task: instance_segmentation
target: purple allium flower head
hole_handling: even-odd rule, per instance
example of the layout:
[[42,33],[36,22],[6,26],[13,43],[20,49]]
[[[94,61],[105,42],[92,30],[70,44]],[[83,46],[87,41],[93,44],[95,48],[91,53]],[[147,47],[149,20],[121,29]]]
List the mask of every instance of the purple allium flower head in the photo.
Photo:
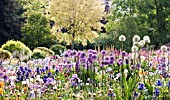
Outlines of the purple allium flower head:
[[115,57],[114,56],[110,56],[110,61],[114,61],[115,59]]
[[88,57],[91,58],[93,54],[91,52],[90,54],[89,52]]
[[89,48],[88,53],[93,53],[93,51],[94,50],[90,49]]
[[72,51],[72,56],[75,56],[77,53],[77,51],[75,50]]
[[109,57],[105,57],[105,60],[109,60]]
[[106,55],[107,52],[104,50],[102,50],[101,53],[102,55]]
[[112,64],[110,65],[114,64],[114,61],[110,60],[109,64]]
[[119,64],[120,65],[122,66],[123,64],[123,60],[121,59],[120,58],[118,62]]
[[97,55],[95,54],[93,54],[92,57],[93,60],[96,60],[97,59]]
[[7,74],[3,74],[2,79],[3,77],[4,81],[7,81],[8,79],[8,75]]
[[142,83],[140,83],[138,88],[139,90],[143,90],[144,88],[144,84]]
[[82,52],[83,51],[78,51],[77,56],[79,56],[80,58],[80,56]]
[[86,53],[82,52],[80,56],[80,58],[85,58],[86,57]]
[[92,51],[93,54],[97,54],[98,52],[95,50]]
[[156,84],[158,86],[162,86],[162,83],[159,79]]
[[121,54],[122,57],[126,56],[128,54],[124,51],[122,51]]
[[64,56],[65,58],[69,57],[68,53],[65,53]]

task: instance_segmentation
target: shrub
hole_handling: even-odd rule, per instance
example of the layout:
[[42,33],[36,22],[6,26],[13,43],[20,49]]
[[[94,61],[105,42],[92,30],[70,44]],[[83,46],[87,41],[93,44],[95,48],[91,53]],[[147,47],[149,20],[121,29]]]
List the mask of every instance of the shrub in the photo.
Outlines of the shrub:
[[2,60],[7,59],[11,59],[12,57],[11,53],[9,51],[5,50],[2,50],[0,47],[0,59],[4,59]]
[[32,58],[36,59],[40,58],[44,59],[45,57],[45,52],[38,49],[34,49],[33,51]]
[[48,56],[54,55],[54,51],[51,50],[45,47],[38,47],[33,50],[33,54],[32,57],[36,59],[41,58],[50,57]]
[[8,41],[4,44],[2,46],[2,50],[6,50],[12,53],[12,56],[20,59],[25,60],[29,58],[30,56],[31,58],[32,51],[23,43],[19,41],[10,40]]
[[63,52],[66,48],[66,47],[58,44],[57,45],[53,45],[50,49],[54,51],[56,55],[57,54],[60,55],[60,51]]

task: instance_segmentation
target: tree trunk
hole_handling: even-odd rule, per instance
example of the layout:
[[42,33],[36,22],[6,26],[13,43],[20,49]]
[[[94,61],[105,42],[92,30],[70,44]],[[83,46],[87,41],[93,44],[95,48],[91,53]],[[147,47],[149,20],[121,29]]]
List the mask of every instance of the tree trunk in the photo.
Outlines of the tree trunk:
[[72,35],[72,39],[71,50],[75,49],[74,48],[75,41],[74,40],[75,36],[73,32]]

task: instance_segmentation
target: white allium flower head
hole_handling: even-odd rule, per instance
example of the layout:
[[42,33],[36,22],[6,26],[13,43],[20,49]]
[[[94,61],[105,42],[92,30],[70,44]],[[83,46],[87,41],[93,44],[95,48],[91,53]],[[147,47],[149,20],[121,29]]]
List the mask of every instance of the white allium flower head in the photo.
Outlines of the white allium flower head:
[[125,41],[126,39],[127,38],[123,35],[120,35],[119,37],[119,41]]
[[138,51],[138,47],[136,46],[132,46],[131,50],[132,48],[132,52],[137,52]]
[[146,43],[150,43],[150,37],[148,36],[144,36],[143,39],[145,42]]
[[140,36],[136,35],[135,34],[132,40],[134,42],[138,42],[140,40]]
[[165,52],[166,50],[167,52],[167,46],[163,45],[162,47],[161,45],[161,50]]
[[138,47],[140,47],[140,48],[144,46],[143,43],[139,42],[138,43]]
[[143,44],[143,47],[145,45],[145,41],[143,40],[142,40],[139,42]]
[[139,46],[139,42],[133,42],[133,46],[137,46],[138,47]]

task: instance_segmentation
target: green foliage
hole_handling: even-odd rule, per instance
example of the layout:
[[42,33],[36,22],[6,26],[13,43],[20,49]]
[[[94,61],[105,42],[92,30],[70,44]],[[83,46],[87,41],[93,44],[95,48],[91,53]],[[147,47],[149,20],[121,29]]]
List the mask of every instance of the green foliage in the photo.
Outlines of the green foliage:
[[2,50],[0,47],[0,59],[4,59],[2,60],[7,59],[8,59],[12,58],[12,54],[8,51],[6,50]]
[[26,19],[26,24],[25,22],[21,30],[23,34],[21,35],[23,36],[22,41],[32,49],[36,48],[37,47],[46,47],[50,48],[53,43],[55,38],[53,36],[50,31],[50,21],[46,18],[45,11],[47,10],[46,6],[47,4],[47,0],[34,0],[30,1],[23,1],[23,6],[26,11],[23,15]]
[[[50,4],[49,9],[50,14],[49,17],[52,18],[50,19],[55,21],[55,25],[52,30],[55,35],[56,33],[57,38],[60,41],[58,42],[63,42],[63,41],[67,43],[67,45],[71,45],[73,46],[72,49],[74,48],[74,43],[78,41],[79,43],[80,41],[83,45],[87,45],[87,40],[88,40],[92,43],[97,36],[98,38],[98,34],[93,30],[91,29],[95,29],[99,30],[101,28],[101,24],[99,21],[103,16],[104,7],[100,1],[96,0],[85,0],[87,1],[81,0],[58,0],[51,0],[49,6]],[[56,30],[57,31],[57,35],[56,32]]]
[[23,18],[21,17],[21,13],[22,14],[24,10],[23,10],[21,5],[18,2],[18,0],[0,0],[0,45],[4,44],[7,41],[11,39],[17,39],[17,40],[21,38],[21,32],[20,27],[21,27],[23,22]]
[[50,28],[49,21],[45,16],[39,13],[30,13],[30,14],[27,19],[27,24],[26,22],[22,28],[23,36],[22,41],[26,44],[32,49],[39,46],[43,46],[50,47],[50,45],[51,45],[53,41],[53,37],[50,32]]
[[[3,44],[1,48],[3,49],[1,50],[7,50],[12,53],[13,57],[14,57],[25,60],[26,59],[28,59],[31,55],[32,51],[23,43],[19,41],[8,40],[10,41],[8,41],[4,44]],[[23,58],[24,57],[26,58]]]
[[170,11],[169,13],[170,6],[170,2],[166,0],[127,0],[113,0],[112,3],[112,8],[110,12],[107,16],[107,18],[108,22],[105,27],[108,33],[114,33],[113,40],[116,48],[120,48],[120,44],[118,40],[118,36],[122,35],[122,34],[126,36],[127,38],[125,44],[126,45],[124,48],[129,51],[130,51],[131,43],[132,38],[134,34],[141,36],[147,35],[150,36],[151,40],[151,44],[155,45],[156,48],[160,47],[158,46],[167,43],[170,38],[167,38],[169,32],[170,32],[168,27],[169,27],[170,22],[169,19]]
[[38,47],[35,49],[38,49],[42,51],[46,52],[46,56],[53,55],[55,54],[53,50],[52,52],[52,50],[45,47]]
[[54,55],[54,51],[52,51],[52,50],[45,47],[38,47],[34,49],[33,52],[32,58],[36,58],[35,59],[48,57]]
[[45,58],[45,52],[38,49],[34,49],[33,51],[32,58],[36,59],[43,58],[41,59]]
[[53,45],[50,49],[54,51],[56,53],[54,54],[60,55],[60,51],[63,52],[66,48],[66,47],[58,44],[57,45]]

